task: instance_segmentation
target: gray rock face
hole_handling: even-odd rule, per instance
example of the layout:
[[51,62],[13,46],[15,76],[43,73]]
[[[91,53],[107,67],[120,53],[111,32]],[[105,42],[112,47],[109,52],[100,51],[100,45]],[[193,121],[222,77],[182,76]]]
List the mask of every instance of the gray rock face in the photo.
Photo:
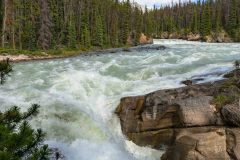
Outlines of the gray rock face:
[[168,148],[166,153],[162,156],[162,160],[206,160],[210,159],[225,160],[230,160],[230,156],[228,155],[225,129],[223,128],[205,127],[201,127],[199,128],[195,128],[181,129],[177,131],[176,132],[176,136],[174,144],[170,147]]
[[235,160],[239,160],[240,158],[240,151],[239,153],[240,149],[240,129],[238,128],[233,128],[229,129],[226,129],[227,145],[227,151],[231,158],[231,159]]
[[239,127],[240,127],[240,106],[237,104],[233,105],[227,105],[223,107],[221,111],[223,118],[225,122],[232,126]]
[[[234,106],[224,106],[221,110],[213,104],[214,95],[220,91],[224,81],[219,81],[212,84],[209,83],[197,85],[193,85],[181,88],[157,91],[144,96],[130,97],[121,99],[121,102],[116,110],[116,114],[119,116],[123,133],[128,137],[128,139],[141,146],[150,146],[156,149],[160,149],[165,146],[167,148],[166,152],[162,157],[163,160],[199,160],[216,159],[221,160],[240,159],[240,128],[230,128],[233,127],[239,127],[240,121],[240,110]],[[228,93],[228,89],[224,87],[224,92]]]
[[180,110],[179,108],[179,118],[184,127],[203,126],[212,125],[216,125],[218,117],[217,116],[215,113],[216,112],[216,108],[209,103],[212,99],[212,97],[208,96],[201,96],[197,97],[189,98],[179,101]]

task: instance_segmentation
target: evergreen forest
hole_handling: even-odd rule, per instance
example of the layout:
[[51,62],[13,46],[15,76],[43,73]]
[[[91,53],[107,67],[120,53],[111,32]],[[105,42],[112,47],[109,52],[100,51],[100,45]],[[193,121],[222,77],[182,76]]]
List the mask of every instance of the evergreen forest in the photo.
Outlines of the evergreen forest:
[[240,37],[240,0],[199,0],[196,2],[184,2],[173,3],[167,6],[156,6],[152,8],[143,7],[128,0],[123,1],[115,0],[33,0],[0,0],[0,14],[1,48],[5,48],[15,50],[27,50],[31,51],[38,50],[44,50],[64,48],[80,49],[103,48],[118,47],[127,45],[130,37],[132,41],[132,45],[138,45],[141,32],[150,37],[159,37],[163,32],[187,34],[190,33],[197,33],[206,36],[212,33],[225,31],[234,41],[239,41]]

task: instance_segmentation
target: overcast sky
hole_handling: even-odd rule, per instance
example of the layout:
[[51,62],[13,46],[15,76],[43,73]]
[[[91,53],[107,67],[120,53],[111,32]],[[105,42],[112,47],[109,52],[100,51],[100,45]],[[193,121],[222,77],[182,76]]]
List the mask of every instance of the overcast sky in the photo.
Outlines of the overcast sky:
[[[150,9],[151,8],[155,5],[158,6],[169,4],[173,1],[173,2],[177,2],[180,0],[131,0],[138,3],[142,5],[143,6],[147,5]],[[181,0],[181,2],[188,1],[190,0]]]

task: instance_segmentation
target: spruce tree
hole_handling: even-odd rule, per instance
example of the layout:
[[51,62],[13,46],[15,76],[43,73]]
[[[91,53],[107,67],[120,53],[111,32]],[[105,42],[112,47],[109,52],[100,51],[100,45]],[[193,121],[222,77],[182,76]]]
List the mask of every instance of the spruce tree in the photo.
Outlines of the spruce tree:
[[5,82],[7,75],[8,77],[11,71],[12,73],[12,67],[9,61],[9,59],[8,59],[4,61],[0,61],[0,84],[3,84]]
[[142,21],[142,11],[137,7],[135,7],[134,14],[135,14],[134,21],[134,25],[135,23],[134,28],[134,45],[136,45],[140,42],[139,41],[141,35],[142,29],[142,24],[143,26]]
[[92,44],[95,46],[103,47],[101,46],[103,46],[104,36],[102,17],[101,17],[99,12],[98,9],[99,8],[96,8],[93,14],[94,14],[94,21],[92,27]]
[[68,47],[71,48],[76,48],[77,43],[76,36],[76,30],[74,21],[70,21],[70,24],[68,26],[68,36],[67,34],[68,42]]
[[216,16],[215,19],[215,30],[216,32],[220,32],[221,28],[222,28],[221,17],[222,17],[221,8],[219,7],[221,7],[219,3],[217,5],[215,16]]
[[[34,104],[29,108],[27,112],[23,113],[20,112],[20,108],[15,106],[11,108],[4,112],[0,111],[0,160],[19,160],[23,159],[30,160],[49,160],[49,150],[47,145],[43,145],[42,143],[44,139],[45,134],[43,133],[41,129],[36,130],[32,129],[28,122],[32,118],[38,114],[40,105]],[[6,78],[12,70],[12,66],[9,62],[9,58],[5,61],[0,61],[0,70],[1,84],[3,84]]]
[[23,29],[30,31],[28,32],[24,35],[24,39],[26,42],[24,46],[24,48],[28,49],[28,50],[32,51],[36,50],[37,46],[37,38],[36,29],[34,25],[31,21],[29,21],[25,24],[25,28]]
[[202,32],[203,36],[205,36],[210,35],[212,28],[211,19],[211,15],[210,4],[208,0],[204,5],[203,15],[202,20],[203,26],[202,30],[203,28]]
[[228,24],[228,30],[230,35],[234,37],[235,35],[235,31],[237,27],[237,4],[236,0],[230,0],[230,12]]
[[82,46],[85,48],[90,48],[91,46],[91,38],[89,29],[87,25],[85,24],[83,24],[81,38]]
[[4,112],[0,112],[0,159],[5,160],[14,160],[27,159],[32,160],[30,159],[39,160],[48,160],[49,150],[47,145],[42,145],[42,143],[44,139],[44,133],[39,129],[36,131],[32,129],[28,122],[31,118],[37,115],[39,111],[39,105],[35,104],[31,106],[27,112],[23,113],[20,112],[20,108],[15,106]]
[[115,47],[119,45],[119,21],[120,17],[118,16],[119,10],[119,4],[118,0],[116,0],[115,3],[112,4],[111,12],[112,14],[111,13],[110,24],[110,40],[111,46]]
[[96,24],[97,36],[96,34],[97,41],[96,45],[102,47],[103,45],[103,39],[104,35],[103,30],[103,24],[102,19],[100,15],[98,15],[96,20]]
[[4,4],[2,0],[0,1],[0,31],[2,31],[2,23],[1,22],[3,22],[3,16],[4,12],[3,14],[4,8]]
[[198,33],[198,19],[197,10],[195,6],[194,9],[193,15],[192,18],[193,16],[192,21],[192,28],[191,28],[193,33]]

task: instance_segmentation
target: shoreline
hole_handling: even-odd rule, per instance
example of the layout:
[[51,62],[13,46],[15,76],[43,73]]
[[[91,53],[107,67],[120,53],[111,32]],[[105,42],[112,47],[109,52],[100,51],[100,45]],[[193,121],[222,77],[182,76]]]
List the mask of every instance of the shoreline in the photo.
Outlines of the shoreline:
[[[154,45],[154,43],[150,44],[143,44],[136,46],[127,47],[113,48],[109,48],[96,50],[82,51],[75,51],[77,52],[72,51],[72,53],[67,55],[55,55],[47,54],[46,56],[42,56],[36,55],[37,56],[32,55],[20,54],[13,55],[5,53],[6,54],[0,54],[0,61],[2,61],[8,58],[9,58],[11,62],[16,63],[21,62],[36,61],[41,60],[45,60],[60,59],[69,58],[81,56],[88,56],[101,54],[105,54],[121,52],[131,52],[132,50],[147,49],[149,49],[145,46]],[[155,38],[153,39],[160,40],[164,40],[162,39],[171,40],[182,40],[192,42],[202,42],[211,44],[212,43],[218,43],[216,44],[223,43],[240,43],[238,42],[207,42],[202,40],[190,40],[183,38]],[[156,44],[161,47],[159,48],[149,48],[152,49],[157,49],[155,50],[165,49],[165,46],[164,46],[160,44]]]
[[84,52],[79,51],[69,55],[61,55],[59,56],[55,55],[37,56],[20,54],[18,55],[13,55],[9,54],[3,55],[0,54],[0,61],[4,60],[8,58],[10,59],[10,62],[16,63],[21,62],[34,61],[41,60],[45,60],[60,59],[76,57],[81,56],[88,56],[104,54],[113,54],[119,52],[128,52],[146,50],[162,50],[166,49],[166,47],[158,44],[154,46],[154,44],[143,44],[141,45],[129,47],[113,48],[102,49],[98,50],[82,51]]
[[[95,50],[86,51],[80,52],[82,51],[75,51],[77,52],[71,55],[58,55],[60,56],[55,55],[37,56],[21,54],[15,55],[8,54],[2,55],[0,53],[0,61],[6,60],[7,58],[11,59],[9,60],[14,63],[23,62],[33,61],[44,60],[61,59],[74,57],[81,56],[91,55],[96,54],[111,53],[115,53],[125,49],[126,48],[111,48],[107,49]],[[131,46],[130,48],[132,48]]]

